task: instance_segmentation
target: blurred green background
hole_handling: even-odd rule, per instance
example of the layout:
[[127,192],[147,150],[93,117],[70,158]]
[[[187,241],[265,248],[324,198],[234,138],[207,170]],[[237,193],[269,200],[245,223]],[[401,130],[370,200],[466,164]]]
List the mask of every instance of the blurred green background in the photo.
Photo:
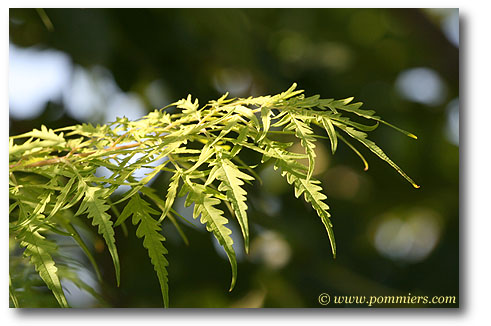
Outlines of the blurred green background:
[[[366,173],[357,156],[342,144],[335,156],[331,155],[328,142],[319,139],[316,177],[322,181],[331,210],[339,255],[333,260],[325,229],[313,210],[301,200],[294,200],[293,191],[270,166],[259,171],[265,185],[249,187],[249,209],[251,229],[251,254],[244,255],[240,238],[236,237],[239,265],[237,287],[229,294],[230,269],[224,254],[213,238],[198,225],[182,224],[191,244],[187,247],[172,224],[164,223],[163,232],[167,239],[171,307],[321,307],[317,297],[324,292],[333,295],[432,295],[457,296],[457,304],[434,307],[458,306],[459,287],[459,17],[456,9],[47,9],[10,9],[9,82],[9,135],[26,132],[43,124],[55,128],[82,122],[103,123],[124,115],[132,120],[191,94],[203,104],[228,92],[233,96],[265,95],[285,91],[294,81],[309,95],[319,94],[324,98],[344,98],[353,96],[388,121],[419,136],[417,142],[381,125],[371,138],[422,187],[416,190],[387,165],[358,145],[369,161],[370,168]],[[102,303],[65,281],[69,303],[76,307],[158,307],[162,306],[159,285],[145,251],[132,231],[127,239],[118,228],[116,236],[122,265],[121,288],[116,288],[110,256],[96,244],[94,248],[104,273],[105,284],[96,284],[91,269],[80,267],[80,276],[95,287],[104,299]],[[31,306],[57,305],[44,288],[32,287],[29,302]],[[167,178],[162,175],[151,185],[164,195]],[[179,201],[176,207],[185,217],[191,214]],[[231,225],[235,235],[241,234],[236,225]]]

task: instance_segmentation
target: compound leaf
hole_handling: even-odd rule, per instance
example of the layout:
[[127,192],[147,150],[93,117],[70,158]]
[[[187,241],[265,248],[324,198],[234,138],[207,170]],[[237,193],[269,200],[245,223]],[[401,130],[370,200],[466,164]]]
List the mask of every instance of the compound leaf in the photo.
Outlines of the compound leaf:
[[92,225],[99,227],[98,228],[98,233],[103,236],[104,239],[112,258],[115,269],[116,276],[118,287],[120,283],[120,267],[119,258],[115,242],[115,235],[111,218],[107,211],[111,207],[104,201],[104,196],[107,196],[104,189],[89,186],[86,189],[83,201],[76,215],[87,213],[87,217],[92,220]]
[[161,229],[158,224],[158,222],[150,215],[157,215],[160,213],[151,208],[147,202],[141,198],[139,194],[135,194],[126,205],[125,210],[128,214],[132,215],[132,222],[134,225],[138,225],[136,232],[137,238],[143,238],[143,245],[147,250],[160,284],[164,304],[165,308],[169,306],[168,284],[168,274],[167,270],[168,262],[165,256],[168,252],[166,248],[163,246],[164,236],[160,233]]
[[232,206],[242,231],[244,239],[244,244],[246,252],[248,252],[249,244],[249,229],[248,225],[246,197],[247,193],[242,187],[244,184],[244,180],[254,180],[253,177],[239,170],[238,167],[227,159],[219,159],[216,164],[219,167],[216,173],[216,178],[221,181],[221,183],[218,188],[219,191],[225,191],[226,195]]
[[29,257],[31,264],[33,264],[36,270],[39,274],[41,278],[52,292],[61,307],[65,308],[69,307],[66,298],[62,289],[59,277],[57,272],[58,270],[52,257],[52,254],[56,252],[57,248],[56,244],[48,240],[37,231],[33,231],[32,226],[28,226],[21,234],[19,237],[21,247],[25,247],[24,256]]

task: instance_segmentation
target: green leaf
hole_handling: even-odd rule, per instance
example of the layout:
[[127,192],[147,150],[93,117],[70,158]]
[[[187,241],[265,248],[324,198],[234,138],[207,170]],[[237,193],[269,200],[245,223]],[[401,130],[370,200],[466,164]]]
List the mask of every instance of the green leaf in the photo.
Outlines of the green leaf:
[[64,187],[57,198],[57,199],[56,203],[54,207],[47,218],[48,219],[49,219],[56,214],[63,205],[67,204],[66,202],[67,196],[71,189],[76,179],[75,178],[71,178]]
[[336,133],[338,138],[340,139],[354,151],[362,161],[364,165],[364,171],[367,171],[369,167],[368,163],[364,156],[349,142],[340,134],[338,133]]
[[57,248],[56,244],[48,240],[36,231],[32,232],[32,226],[29,226],[19,237],[21,246],[26,248],[23,255],[30,258],[30,263],[34,265],[36,270],[47,286],[52,292],[59,304],[63,308],[69,308],[68,304],[61,286],[60,280],[57,272],[58,270],[52,257],[52,254],[56,252]]
[[61,279],[65,279],[70,281],[76,286],[80,289],[85,291],[91,295],[101,303],[106,304],[107,306],[107,304],[102,296],[90,285],[85,282],[81,279],[80,278],[74,269],[67,266],[62,265],[58,267],[59,269]]
[[20,306],[18,300],[18,299],[15,293],[15,289],[12,284],[10,273],[9,274],[9,296],[15,308],[19,308]]
[[159,220],[159,222],[167,215],[171,208],[177,195],[177,191],[179,186],[180,177],[180,173],[176,173],[172,176],[166,196],[165,206],[164,207],[162,212],[162,216]]
[[86,183],[82,178],[83,177],[79,177],[79,182],[77,183],[77,187],[69,203],[68,203],[61,209],[67,209],[75,205],[81,200],[84,195],[87,188],[87,184]]
[[174,105],[178,108],[182,108],[184,114],[197,114],[197,111],[199,106],[198,99],[195,99],[194,103],[190,94],[189,94],[187,98],[188,99],[182,99],[175,103],[174,103],[170,105]]
[[321,122],[329,137],[331,144],[331,149],[333,154],[335,154],[337,148],[337,144],[338,142],[334,126],[329,118],[325,117],[321,117]]
[[30,132],[15,136],[11,137],[12,139],[21,138],[26,138],[31,137],[36,138],[53,141],[57,143],[63,143],[65,140],[63,136],[63,133],[59,134],[56,134],[52,129],[48,129],[45,125],[41,125],[41,130],[34,129]]
[[236,157],[236,156],[240,151],[242,148],[243,147],[239,144],[247,140],[248,133],[250,132],[248,127],[246,126],[244,126],[240,131],[238,136],[237,138],[237,142],[239,143],[234,144],[234,146],[230,152],[230,156],[232,157]]
[[249,233],[248,220],[246,211],[247,209],[246,198],[247,192],[240,186],[244,185],[243,180],[254,180],[254,178],[238,169],[239,168],[227,159],[218,159],[215,164],[219,167],[216,173],[216,178],[221,181],[222,181],[218,188],[219,191],[225,191],[227,197],[231,204],[241,228],[244,239],[244,246],[247,254],[249,249]]
[[259,131],[260,129],[260,125],[259,121],[254,113],[252,109],[249,108],[242,105],[238,105],[234,107],[235,112],[248,119],[249,119],[249,121],[255,129]]
[[295,193],[295,197],[298,198],[303,194],[306,201],[311,204],[317,213],[325,227],[329,238],[334,258],[336,257],[336,247],[332,223],[330,220],[330,214],[328,213],[329,207],[324,201],[328,197],[322,193],[322,187],[319,187],[320,181],[313,179],[307,179],[306,175],[294,169],[289,162],[278,160],[277,164],[282,170],[282,175],[286,178],[288,183],[294,185]]
[[315,149],[315,137],[313,137],[313,131],[305,122],[301,120],[296,118],[292,113],[289,113],[290,117],[290,123],[283,129],[286,131],[291,130],[295,131],[295,137],[299,138],[302,146],[305,150],[309,160],[309,164],[307,176],[307,180],[311,178],[315,165],[315,156],[316,158]]
[[95,259],[91,252],[83,240],[79,233],[71,223],[70,223],[68,218],[63,217],[59,217],[57,220],[67,231],[71,233],[72,238],[75,240],[87,257],[92,265],[97,277],[100,282],[102,282],[102,276],[100,272],[99,268]]
[[9,205],[9,216],[15,208],[19,205],[19,202],[17,201],[16,200],[13,204]]
[[[45,219],[44,212],[46,207],[50,201],[52,193],[50,190],[43,192],[37,199],[39,200],[35,204],[34,208],[31,212],[30,207],[26,211],[26,205],[20,206],[21,213],[17,222],[15,229],[17,230],[21,230],[27,227],[37,224],[36,228],[33,228],[32,231],[36,230],[43,225],[38,222]],[[29,214],[26,213],[29,212]]]
[[293,83],[291,87],[286,91],[281,93],[278,95],[276,96],[281,100],[285,100],[291,98],[304,92],[303,90],[295,90],[297,86],[297,83]]
[[135,194],[128,203],[125,208],[125,211],[132,215],[132,222],[135,226],[138,225],[136,232],[137,238],[143,238],[143,245],[147,250],[160,284],[164,304],[165,308],[169,306],[168,286],[168,274],[167,270],[168,262],[165,256],[168,252],[166,248],[162,245],[165,239],[160,232],[161,230],[157,221],[151,217],[151,214],[157,215],[160,213],[151,208],[149,204],[140,197],[139,194]]
[[230,235],[233,232],[224,225],[228,223],[228,221],[223,215],[223,211],[213,206],[220,204],[220,201],[207,193],[206,188],[202,185],[187,182],[186,187],[190,190],[186,200],[187,206],[194,202],[193,218],[196,218],[201,215],[200,222],[206,225],[207,232],[212,232],[219,243],[224,249],[229,259],[232,271],[232,279],[229,291],[232,291],[235,285],[237,277],[237,264],[235,252],[233,248],[233,241]]
[[413,139],[417,139],[417,136],[411,133],[393,125],[383,120],[378,116],[375,115],[375,111],[371,110],[362,110],[358,108],[362,106],[362,102],[357,102],[359,103],[355,103],[348,105],[343,105],[344,103],[340,105],[333,104],[336,108],[345,111],[354,113],[358,115],[367,119],[371,119],[387,125],[388,126],[404,134]]
[[207,143],[203,148],[203,149],[198,159],[198,160],[192,167],[185,171],[186,175],[194,171],[200,166],[211,158],[215,153],[215,151],[211,143]]
[[[200,220],[224,248],[232,269],[231,291],[237,281],[237,265],[230,228],[222,210],[225,206],[238,221],[247,253],[250,242],[246,184],[256,179],[261,181],[254,168],[271,159],[294,190],[296,197],[302,197],[313,207],[327,231],[334,257],[336,246],[326,198],[319,181],[313,178],[316,156],[316,138],[329,140],[332,153],[336,152],[339,141],[346,143],[362,160],[367,170],[368,164],[362,154],[344,137],[345,133],[360,142],[377,156],[388,163],[416,187],[419,187],[366,135],[383,123],[412,137],[417,137],[384,121],[371,110],[361,110],[362,103],[353,103],[353,97],[341,100],[323,99],[318,95],[305,96],[295,83],[288,90],[279,94],[255,97],[227,99],[227,94],[199,108],[199,101],[190,96],[172,104],[178,107],[167,112],[156,110],[134,121],[119,117],[112,123],[101,125],[82,124],[52,130],[45,126],[17,136],[9,137],[9,235],[25,247],[30,260],[62,306],[66,304],[59,280],[64,275],[77,281],[76,274],[61,262],[55,268],[52,256],[56,251],[56,245],[47,240],[51,234],[71,237],[86,254],[99,276],[96,261],[73,225],[86,227],[76,216],[82,214],[86,215],[104,239],[113,260],[118,286],[120,282],[120,266],[113,227],[122,225],[123,232],[127,236],[125,221],[131,217],[159,279],[164,305],[168,307],[167,251],[163,245],[164,238],[160,233],[163,220],[167,217],[188,244],[187,239],[176,220],[175,215],[195,227],[173,208],[176,196],[186,196],[185,207],[194,204],[193,218]],[[171,173],[166,195],[145,186],[161,173]],[[131,188],[113,204],[109,196],[121,185]],[[293,135],[304,149],[305,153],[291,153]],[[112,171],[109,177],[95,176],[98,166]],[[151,169],[141,180],[133,174],[142,169]],[[9,292],[13,304],[20,292],[10,287]],[[326,130],[327,135],[315,135],[314,125]],[[350,120],[353,113],[356,120],[369,119],[372,124]],[[117,204],[128,201],[120,215]],[[151,208],[145,200],[151,201],[158,207],[158,211]],[[91,291],[87,284],[78,281],[77,285]],[[116,221],[113,226],[108,210],[112,211]],[[246,154],[248,160],[242,161],[238,154]],[[74,217],[69,208],[78,207]],[[166,159],[164,163],[154,166],[160,159]],[[308,158],[308,166],[300,162]]]
[[92,220],[92,225],[98,226],[98,233],[103,236],[104,239],[112,258],[115,270],[118,287],[120,283],[120,267],[119,258],[115,242],[114,232],[111,217],[106,211],[111,207],[105,203],[104,197],[108,195],[105,194],[105,190],[97,187],[92,187],[88,186],[85,192],[85,195],[79,210],[76,215],[87,213],[87,217]]
[[[186,245],[189,245],[189,241],[187,237],[181,228],[176,219],[170,212],[176,212],[172,209],[171,205],[166,215],[162,215],[158,221],[160,224],[165,216],[168,216],[171,222],[176,228],[181,237]],[[147,187],[141,188],[141,193],[150,198],[162,211],[164,210],[165,202],[156,194],[154,189]],[[191,226],[195,226],[187,220],[183,218],[180,214],[175,214],[182,219]]]
[[262,130],[260,134],[259,133],[259,138],[255,141],[259,143],[260,143],[266,136],[271,124],[271,117],[273,114],[270,107],[266,106],[262,106],[260,113],[261,111]]
[[350,127],[346,127],[342,126],[341,129],[345,131],[349,135],[360,142],[368,148],[381,159],[385,161],[390,165],[409,182],[413,185],[414,188],[420,188],[420,186],[415,183],[406,173],[387,156],[373,141],[367,139],[367,134],[363,132],[358,131]]

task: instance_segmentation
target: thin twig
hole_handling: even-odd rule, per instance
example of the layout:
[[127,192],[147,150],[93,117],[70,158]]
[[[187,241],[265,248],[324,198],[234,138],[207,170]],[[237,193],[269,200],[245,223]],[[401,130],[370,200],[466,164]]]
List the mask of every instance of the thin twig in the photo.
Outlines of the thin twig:
[[[98,152],[99,151],[94,151],[83,153],[72,154],[73,149],[71,152],[64,156],[44,160],[32,163],[22,166],[28,168],[34,167],[38,167],[53,164],[57,164],[71,157],[85,157],[89,156]],[[122,145],[117,147],[109,147],[103,150],[107,152],[132,148],[140,146],[143,143],[137,143],[133,144]],[[18,161],[16,164],[9,165],[9,168],[13,168],[20,165]]]

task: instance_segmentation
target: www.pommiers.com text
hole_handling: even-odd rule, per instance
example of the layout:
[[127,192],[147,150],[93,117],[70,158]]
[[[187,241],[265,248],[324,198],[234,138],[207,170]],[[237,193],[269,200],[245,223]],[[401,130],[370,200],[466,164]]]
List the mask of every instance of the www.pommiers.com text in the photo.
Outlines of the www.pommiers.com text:
[[429,296],[413,295],[409,292],[408,295],[401,296],[393,295],[367,296],[341,295],[343,296],[332,295],[332,296],[326,293],[321,293],[318,298],[319,303],[324,306],[330,305],[354,305],[352,304],[366,305],[369,307],[380,305],[392,305],[390,304],[399,305],[403,304],[412,305],[424,305],[428,304],[435,305],[456,304],[456,296]]

